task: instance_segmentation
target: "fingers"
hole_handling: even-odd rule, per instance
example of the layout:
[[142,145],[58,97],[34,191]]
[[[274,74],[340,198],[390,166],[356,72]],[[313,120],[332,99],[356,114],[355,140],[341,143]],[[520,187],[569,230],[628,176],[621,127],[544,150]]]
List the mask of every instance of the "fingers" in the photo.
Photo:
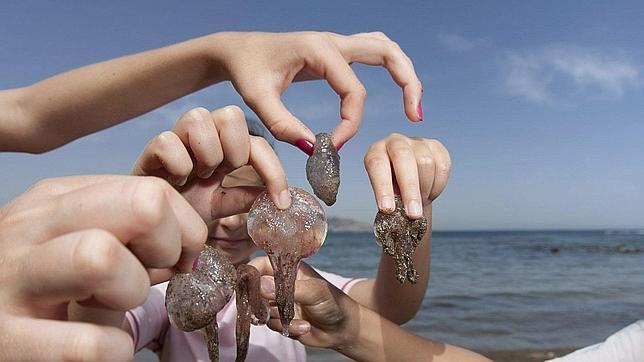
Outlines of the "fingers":
[[277,156],[266,140],[262,137],[250,136],[250,150],[248,162],[257,172],[265,183],[267,189],[273,201],[278,208],[285,209],[289,207],[291,202],[291,197],[288,188],[285,172]]
[[62,321],[34,319],[27,319],[12,317],[16,320],[6,324],[11,326],[11,330],[4,332],[0,344],[3,358],[9,361],[20,360],[47,361],[127,361],[133,358],[134,348],[132,338],[125,332],[117,328],[90,324]]
[[424,201],[432,201],[439,196],[447,184],[451,166],[449,154],[443,145],[438,141],[419,138],[410,138],[397,134],[392,134],[384,140],[377,142],[370,147],[364,158],[364,162],[374,193],[380,211],[391,212],[395,207],[393,199],[394,192],[398,189],[405,206],[406,214],[411,218],[418,218],[422,216]]
[[384,141],[380,141],[372,144],[364,158],[364,165],[368,175],[377,203],[379,210],[383,212],[392,212],[395,208],[393,183],[391,165],[386,149],[386,145]]
[[318,52],[312,58],[307,60],[307,64],[310,69],[321,77],[325,78],[330,86],[341,97],[340,111],[341,121],[333,132],[334,144],[337,146],[343,144],[351,138],[358,130],[362,116],[366,95],[366,91],[364,87],[336,47],[329,43],[329,46],[318,48]]
[[214,220],[230,216],[248,212],[256,199],[265,189],[261,187],[245,186],[238,186],[213,191],[212,196],[210,210],[210,219]]
[[22,292],[28,300],[45,296],[55,303],[71,300],[82,301],[92,299],[109,308],[117,310],[127,310],[143,303],[148,293],[150,282],[146,271],[136,258],[114,235],[99,229],[89,229],[62,235],[32,249],[21,268]]
[[364,33],[346,36],[334,34],[330,37],[338,47],[347,63],[356,62],[369,65],[384,66],[390,74],[395,83],[402,88],[405,114],[410,121],[421,121],[423,117],[422,112],[421,100],[423,88],[421,83],[417,76],[412,63],[408,56],[403,52],[399,45],[381,33]]
[[155,176],[160,177],[175,185],[182,186],[184,185],[193,169],[193,163],[189,153],[179,136],[173,132],[167,131],[158,135],[147,144],[143,152],[136,161],[132,171],[132,175],[145,176]]
[[[304,320],[298,319],[293,319],[290,323],[288,329],[289,333],[289,337],[295,339],[310,332],[311,328],[310,323]],[[282,333],[282,326],[279,317],[275,318],[271,318],[266,324],[271,330]]]
[[185,146],[190,149],[196,161],[194,172],[198,177],[206,179],[211,176],[214,171],[224,158],[218,130],[214,125],[212,117],[209,111],[204,108],[200,107],[191,110],[182,116],[176,125],[174,131]]
[[187,271],[191,270],[192,262],[201,250],[206,239],[207,231],[205,223],[188,203],[171,187],[164,181],[154,177],[138,178],[124,177],[115,181],[92,185],[61,195],[53,207],[49,221],[53,225],[58,225],[56,231],[62,234],[85,228],[100,228],[110,232],[127,245],[146,267],[165,268],[176,265],[182,270]]
[[256,87],[252,90],[240,90],[240,94],[242,95],[245,102],[257,115],[274,137],[279,140],[295,145],[299,141],[303,139],[311,143],[315,143],[315,135],[302,122],[287,110],[280,98],[280,90],[276,87],[264,86],[266,87]]
[[449,153],[442,143],[436,140],[424,140],[424,142],[430,150],[435,164],[435,177],[433,186],[428,199],[434,201],[444,190],[446,188],[451,170],[451,159]]
[[250,145],[249,132],[244,113],[238,106],[228,106],[212,112],[212,118],[219,134],[219,138],[223,155],[224,168],[228,172],[247,164],[249,159]]

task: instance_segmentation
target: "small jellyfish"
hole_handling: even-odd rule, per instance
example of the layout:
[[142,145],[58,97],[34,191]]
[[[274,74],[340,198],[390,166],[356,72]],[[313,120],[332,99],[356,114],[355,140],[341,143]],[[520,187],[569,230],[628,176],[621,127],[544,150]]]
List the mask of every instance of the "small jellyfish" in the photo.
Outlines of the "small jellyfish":
[[267,323],[269,316],[269,306],[267,300],[261,297],[260,290],[260,272],[254,267],[246,264],[242,264],[237,267],[236,299],[237,309],[236,334],[237,351],[236,362],[245,361],[248,350],[250,334],[250,324],[258,325]]
[[378,244],[382,247],[384,252],[393,257],[396,265],[396,278],[402,284],[407,280],[414,284],[417,282],[418,274],[413,265],[413,254],[423,236],[427,229],[427,219],[424,217],[415,220],[409,219],[405,213],[404,206],[401,197],[397,195],[395,197],[395,210],[391,213],[378,212],[374,221],[374,233]]
[[166,294],[166,307],[172,323],[179,329],[188,332],[200,329],[205,329],[207,346],[210,359],[214,362],[219,360],[218,341],[218,328],[216,318],[217,313],[226,305],[231,298],[235,287],[236,275],[235,268],[223,254],[211,246],[206,246],[198,258],[196,268],[190,273],[177,273],[170,280]]
[[316,196],[326,203],[326,205],[331,206],[335,203],[340,183],[340,159],[331,137],[328,133],[318,133],[316,137],[313,154],[308,159],[306,165],[306,172],[307,178]]
[[325,239],[327,231],[327,224],[324,211],[318,201],[310,194],[300,188],[288,187],[293,201],[287,210],[281,210],[276,207],[266,192],[262,193],[255,201],[250,210],[247,224],[249,234],[255,243],[267,253],[273,269],[276,289],[276,300],[282,325],[282,334],[288,337],[288,327],[294,316],[294,285],[300,261],[314,254],[321,246]]

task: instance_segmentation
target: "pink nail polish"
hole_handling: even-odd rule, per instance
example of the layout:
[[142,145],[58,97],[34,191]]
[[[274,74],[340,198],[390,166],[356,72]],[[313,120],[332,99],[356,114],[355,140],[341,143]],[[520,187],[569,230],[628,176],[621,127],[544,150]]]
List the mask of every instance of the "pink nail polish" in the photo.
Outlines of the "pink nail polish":
[[309,156],[313,154],[314,145],[309,141],[305,139],[301,139],[295,142],[295,146],[297,147]]
[[336,146],[336,150],[339,151],[340,151],[340,149],[344,146],[345,142],[342,142]]
[[193,270],[196,269],[199,263],[199,258],[197,257],[193,262],[192,268]]
[[420,100],[417,106],[417,114],[419,118],[419,121],[423,121],[424,117],[423,106],[422,108],[422,103]]

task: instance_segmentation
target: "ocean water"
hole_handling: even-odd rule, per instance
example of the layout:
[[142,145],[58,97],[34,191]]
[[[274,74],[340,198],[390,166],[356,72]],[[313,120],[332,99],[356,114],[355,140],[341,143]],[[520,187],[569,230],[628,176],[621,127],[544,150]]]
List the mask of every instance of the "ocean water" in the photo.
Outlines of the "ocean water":
[[[430,283],[421,310],[404,328],[422,336],[477,350],[568,347],[583,346],[599,342],[609,335],[636,320],[644,318],[644,251],[644,231],[528,231],[506,232],[434,232]],[[319,269],[347,276],[370,277],[375,275],[381,252],[371,233],[338,233],[329,235],[322,249],[307,262]],[[311,349],[310,361],[342,360],[337,354]]]
[[[414,319],[403,326],[418,335],[480,351],[534,348],[578,347],[597,343],[624,326],[644,317],[644,231],[528,231],[506,232],[437,232],[433,234],[430,283],[421,308]],[[375,275],[381,253],[372,233],[330,233],[321,251],[306,261],[319,269],[347,276],[370,277]],[[309,361],[315,362],[347,360],[335,352],[315,349],[309,349]],[[134,361],[146,362],[158,360],[151,352],[140,352]],[[628,249],[637,249],[643,252],[624,253]]]

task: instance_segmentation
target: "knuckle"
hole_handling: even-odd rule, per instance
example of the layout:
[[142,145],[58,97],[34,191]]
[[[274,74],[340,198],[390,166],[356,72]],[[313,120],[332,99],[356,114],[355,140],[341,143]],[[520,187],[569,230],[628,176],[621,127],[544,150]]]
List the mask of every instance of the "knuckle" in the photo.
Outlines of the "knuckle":
[[289,123],[285,121],[278,121],[274,123],[273,123],[268,126],[269,132],[276,138],[281,141],[286,141],[286,133],[289,127]]
[[104,341],[105,339],[98,327],[89,325],[83,333],[75,333],[67,339],[67,345],[68,344],[64,350],[63,360],[71,362],[82,361],[95,361],[99,360],[107,355],[107,346]]
[[243,111],[239,106],[235,105],[228,105],[220,110],[221,112],[223,122],[236,122],[245,119],[245,115]]
[[165,191],[170,188],[169,184],[165,181],[156,177],[146,177],[139,180],[135,186],[132,196],[131,203],[132,216],[134,225],[139,225],[146,229],[158,226],[163,221],[166,198]]
[[393,145],[389,147],[389,152],[392,158],[396,159],[403,158],[407,158],[412,157],[412,152],[411,148],[407,145],[403,145],[403,144],[398,143]]
[[376,169],[385,166],[388,162],[388,161],[381,157],[373,156],[369,157],[365,157],[364,159],[364,163],[365,167],[367,170]]
[[434,168],[435,166],[435,160],[429,155],[423,155],[425,156],[420,156],[417,161],[420,166],[427,168]]
[[73,252],[73,266],[83,278],[86,283],[94,283],[106,280],[115,269],[118,263],[120,243],[111,234],[106,231],[98,229],[93,229],[86,232],[81,236],[77,243]]

